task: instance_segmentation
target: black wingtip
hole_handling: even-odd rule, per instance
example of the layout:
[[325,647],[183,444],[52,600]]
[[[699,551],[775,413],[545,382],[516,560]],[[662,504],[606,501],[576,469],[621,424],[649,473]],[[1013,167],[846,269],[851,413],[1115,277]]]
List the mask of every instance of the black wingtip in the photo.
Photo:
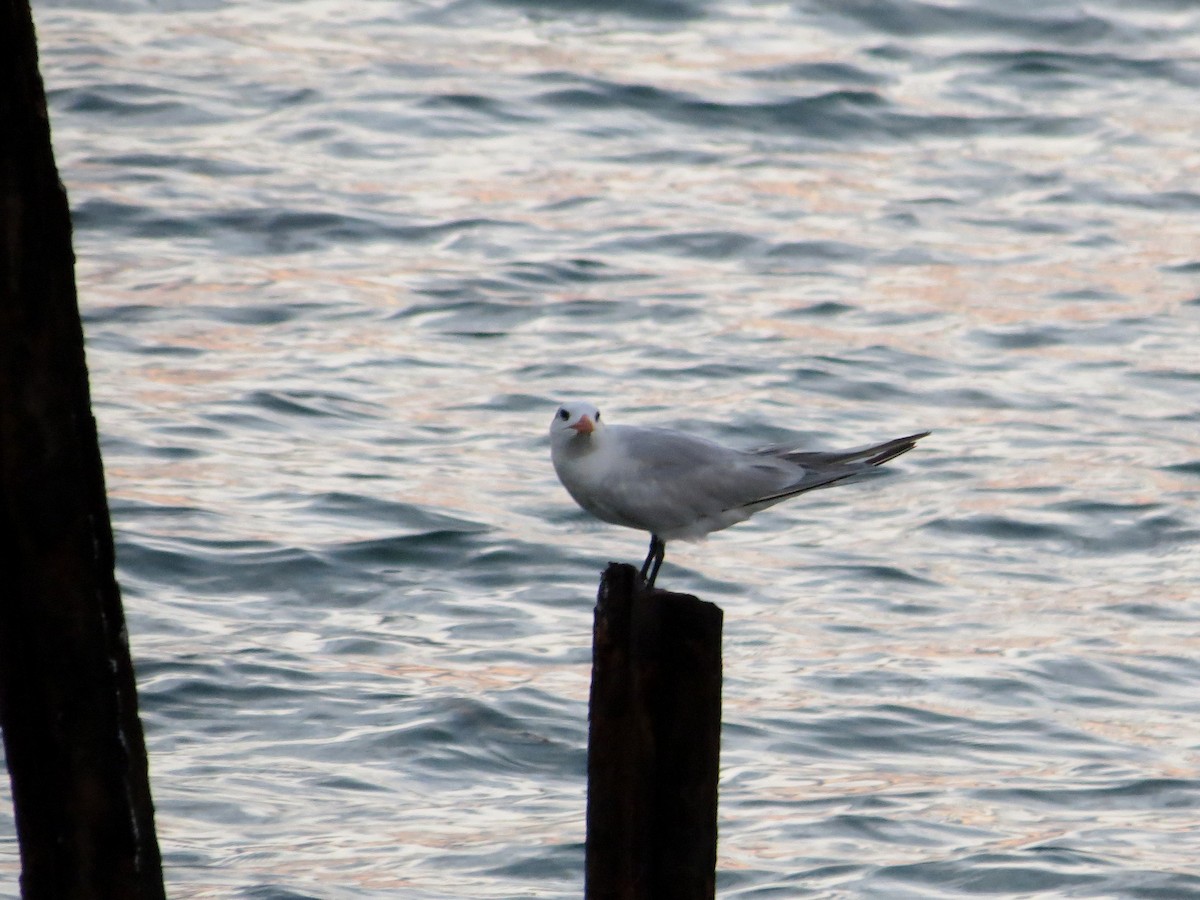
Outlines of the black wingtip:
[[868,464],[877,466],[889,461],[913,449],[918,441],[930,435],[932,431],[926,431],[895,439],[879,446],[877,453],[866,460]]

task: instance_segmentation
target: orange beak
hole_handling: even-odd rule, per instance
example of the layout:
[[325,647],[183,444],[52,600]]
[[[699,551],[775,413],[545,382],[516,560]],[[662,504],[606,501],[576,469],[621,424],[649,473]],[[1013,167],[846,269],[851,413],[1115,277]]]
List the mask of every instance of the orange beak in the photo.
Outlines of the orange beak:
[[591,434],[594,430],[594,424],[588,415],[583,415],[578,422],[570,427],[579,434]]

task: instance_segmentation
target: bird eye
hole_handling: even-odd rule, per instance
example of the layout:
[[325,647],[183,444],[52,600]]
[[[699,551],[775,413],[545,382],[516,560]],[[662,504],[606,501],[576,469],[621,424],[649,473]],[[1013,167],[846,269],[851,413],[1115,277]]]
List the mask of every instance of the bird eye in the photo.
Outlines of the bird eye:
[[569,420],[570,416],[569,412],[564,408],[559,410],[558,414],[558,418],[564,421]]
[[596,411],[595,416],[595,421],[599,421],[601,416],[600,411]]

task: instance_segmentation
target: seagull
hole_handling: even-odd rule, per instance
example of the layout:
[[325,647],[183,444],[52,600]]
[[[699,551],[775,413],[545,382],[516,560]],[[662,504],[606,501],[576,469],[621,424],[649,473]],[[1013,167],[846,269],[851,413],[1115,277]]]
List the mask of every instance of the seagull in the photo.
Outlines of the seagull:
[[761,510],[808,491],[850,481],[871,473],[874,468],[904,453],[931,432],[922,432],[842,452],[804,451],[783,445],[751,450],[732,449],[690,434],[657,427],[602,423],[599,408],[585,401],[566,402],[557,409],[550,427],[552,462],[559,480],[579,506],[602,521],[651,533],[650,547],[639,576],[648,589],[654,586],[668,540],[696,540],[746,519]]

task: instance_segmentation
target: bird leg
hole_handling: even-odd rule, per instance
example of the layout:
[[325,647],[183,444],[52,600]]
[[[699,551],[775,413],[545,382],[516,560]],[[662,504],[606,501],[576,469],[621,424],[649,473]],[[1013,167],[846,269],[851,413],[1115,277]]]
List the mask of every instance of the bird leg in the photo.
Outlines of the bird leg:
[[639,576],[648,589],[654,587],[655,581],[665,555],[665,543],[656,535],[652,533],[648,554],[642,568]]

